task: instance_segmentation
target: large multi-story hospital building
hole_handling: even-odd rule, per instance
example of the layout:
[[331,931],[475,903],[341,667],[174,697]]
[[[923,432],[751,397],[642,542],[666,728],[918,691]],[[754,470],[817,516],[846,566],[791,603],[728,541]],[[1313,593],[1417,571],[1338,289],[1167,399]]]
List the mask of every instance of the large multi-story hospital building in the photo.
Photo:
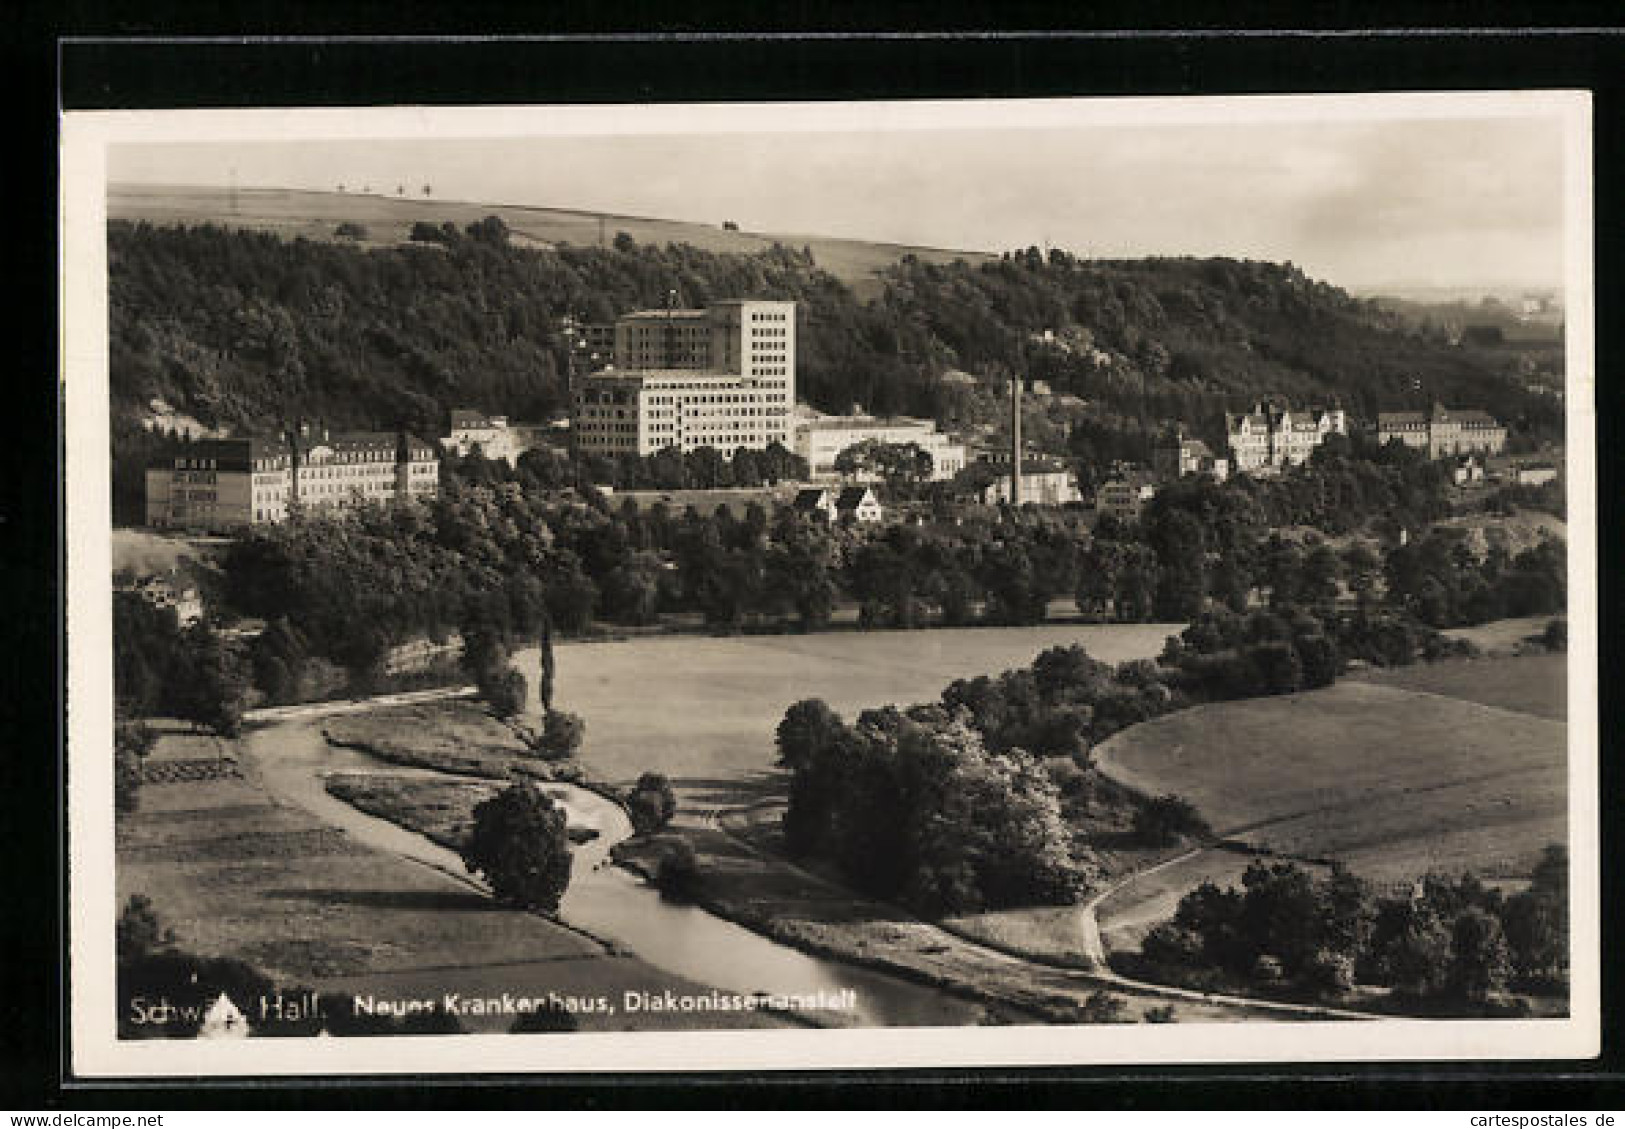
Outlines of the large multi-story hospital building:
[[794,302],[733,300],[716,303],[705,309],[642,310],[622,316],[614,325],[614,363],[577,379],[573,395],[573,431],[581,455],[651,454],[669,446],[687,452],[706,445],[730,455],[738,448],[763,449],[775,442],[791,447],[796,365],[796,323]]

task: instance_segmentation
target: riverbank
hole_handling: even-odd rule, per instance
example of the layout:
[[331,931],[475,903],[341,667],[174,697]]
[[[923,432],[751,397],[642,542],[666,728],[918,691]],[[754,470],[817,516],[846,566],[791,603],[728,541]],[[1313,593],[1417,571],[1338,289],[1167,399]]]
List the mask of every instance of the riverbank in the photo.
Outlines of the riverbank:
[[[285,987],[390,1000],[441,1000],[447,992],[471,998],[548,995],[605,1002],[617,1010],[579,1014],[582,1031],[673,1030],[787,1026],[785,1018],[758,1012],[747,1015],[624,1013],[626,994],[707,993],[709,987],[654,967],[545,916],[508,909],[495,904],[470,877],[383,849],[266,790],[262,766],[329,749],[309,727],[277,726],[233,742],[167,733],[149,760],[155,778],[141,789],[141,808],[118,821],[116,895],[120,905],[133,894],[145,894],[185,952],[245,960]],[[164,766],[206,763],[213,765],[207,779],[167,771]],[[507,1030],[502,1020],[467,1021],[468,1030]]]
[[614,853],[619,861],[652,881],[670,840],[680,838],[694,850],[702,879],[694,901],[708,910],[785,945],[938,988],[984,1005],[989,1023],[1087,1023],[1090,998],[1104,993],[1123,1001],[1123,1022],[1142,1021],[1148,1011],[1169,1009],[1163,1021],[1206,1022],[1292,1018],[1273,1011],[1236,1002],[1205,1001],[1195,994],[1140,989],[1114,976],[1036,963],[914,917],[900,908],[862,896],[788,861],[777,851],[777,810],[767,805],[746,811],[712,813],[682,822],[667,835],[628,842]]

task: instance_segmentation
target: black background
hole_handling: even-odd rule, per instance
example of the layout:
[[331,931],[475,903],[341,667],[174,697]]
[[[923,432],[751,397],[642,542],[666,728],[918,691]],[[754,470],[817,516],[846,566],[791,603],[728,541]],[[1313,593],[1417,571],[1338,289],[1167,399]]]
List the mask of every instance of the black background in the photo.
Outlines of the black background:
[[[1218,94],[1530,88],[1592,89],[1595,148],[1601,698],[1607,702],[1620,654],[1608,631],[1620,598],[1616,523],[1620,406],[1620,132],[1625,119],[1625,49],[1609,4],[1254,5],[1242,13],[1225,6],[1092,5],[1087,13],[1035,4],[830,9],[830,4],[636,6],[566,3],[541,11],[517,4],[436,5],[408,0],[386,4],[26,4],[8,19],[4,52],[10,161],[0,164],[6,215],[7,336],[1,371],[9,419],[0,474],[0,718],[0,844],[12,863],[0,897],[0,965],[9,975],[0,1000],[0,1106],[23,1109],[351,1106],[415,1108],[488,1104],[602,1108],[755,1106],[1094,1106],[1123,1108],[1392,1106],[1414,1109],[1621,1109],[1618,868],[1622,785],[1618,744],[1607,710],[1602,717],[1604,1058],[1596,1062],[1107,1069],[615,1077],[90,1084],[66,1078],[65,873],[60,447],[57,356],[57,109],[343,105]],[[1480,30],[1448,29],[1469,18]]]

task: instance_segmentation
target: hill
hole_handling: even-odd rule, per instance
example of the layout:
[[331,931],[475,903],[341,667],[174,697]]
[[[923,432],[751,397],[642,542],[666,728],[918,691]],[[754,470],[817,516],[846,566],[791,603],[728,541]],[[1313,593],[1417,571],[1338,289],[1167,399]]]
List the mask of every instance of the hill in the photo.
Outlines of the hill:
[[413,223],[453,224],[460,228],[489,215],[497,215],[510,227],[517,246],[539,248],[608,246],[621,231],[644,244],[680,243],[716,253],[749,254],[770,250],[775,243],[810,249],[817,263],[865,299],[877,296],[883,288],[880,273],[907,254],[929,262],[986,261],[998,257],[984,253],[796,234],[738,231],[700,223],[579,210],[399,197],[356,191],[343,193],[260,188],[231,190],[217,187],[112,184],[108,191],[108,219],[145,222],[160,226],[213,224],[230,229],[266,232],[287,239],[334,241],[339,223],[356,223],[368,229],[361,246],[386,247],[407,243]]
[[[1058,396],[1034,399],[1029,437],[1038,447],[1097,466],[1115,458],[1146,459],[1149,434],[1175,418],[1221,448],[1223,414],[1270,395],[1301,405],[1338,399],[1358,418],[1433,401],[1484,408],[1508,423],[1518,442],[1561,435],[1561,404],[1525,388],[1514,352],[1455,345],[1285,264],[1213,259],[1090,261],[1031,249],[976,263],[908,252],[877,269],[878,296],[868,300],[821,261],[817,247],[769,243],[751,250],[711,250],[691,242],[644,242],[623,227],[606,248],[596,245],[597,217],[579,213],[573,227],[548,227],[523,208],[519,224],[429,225],[424,208],[474,218],[489,207],[303,194],[358,209],[314,220],[312,208],[244,192],[229,222],[177,227],[115,219],[109,225],[109,319],[116,518],[128,521],[139,508],[139,466],[158,441],[145,428],[183,418],[203,427],[265,433],[296,417],[322,417],[336,427],[408,428],[424,436],[442,435],[449,410],[466,406],[532,420],[565,408],[566,314],[602,323],[631,308],[660,306],[673,288],[687,306],[746,296],[799,303],[798,395],[821,410],[913,414],[969,429],[1002,427],[1002,378],[1014,370],[1047,382]],[[748,234],[648,221],[646,232],[724,243]],[[338,239],[326,223],[344,213],[367,230],[361,239]],[[844,244],[846,273],[885,257]],[[590,244],[542,239],[586,226]],[[413,241],[409,219],[435,238]],[[252,211],[259,227],[233,226]]]

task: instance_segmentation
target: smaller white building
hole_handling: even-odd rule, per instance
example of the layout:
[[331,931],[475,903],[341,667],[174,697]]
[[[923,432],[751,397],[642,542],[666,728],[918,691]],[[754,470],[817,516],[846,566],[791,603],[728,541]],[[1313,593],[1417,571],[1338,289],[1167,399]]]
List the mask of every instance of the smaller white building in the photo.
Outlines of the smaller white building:
[[[1062,463],[1040,460],[1027,460],[1022,463],[1020,475],[1020,499],[1023,504],[1061,505],[1083,501],[1073,472]],[[981,491],[981,502],[989,505],[1008,504],[1012,499],[1012,477],[1007,462],[1000,470],[999,476]]]
[[[793,451],[808,462],[810,476],[815,480],[833,480],[841,477],[834,464],[843,451],[865,442],[900,446],[914,444],[931,457],[931,481],[950,480],[966,466],[966,447],[939,431],[933,421],[903,417],[878,417],[859,414],[844,416],[824,415],[798,405],[793,434]],[[869,475],[859,479],[873,481],[879,476]]]
[[550,425],[538,425],[510,422],[506,416],[497,415],[491,416],[472,410],[454,410],[451,414],[450,434],[441,440],[442,447],[465,458],[477,447],[485,459],[505,461],[513,466],[524,452],[538,445],[540,433],[550,429]]

